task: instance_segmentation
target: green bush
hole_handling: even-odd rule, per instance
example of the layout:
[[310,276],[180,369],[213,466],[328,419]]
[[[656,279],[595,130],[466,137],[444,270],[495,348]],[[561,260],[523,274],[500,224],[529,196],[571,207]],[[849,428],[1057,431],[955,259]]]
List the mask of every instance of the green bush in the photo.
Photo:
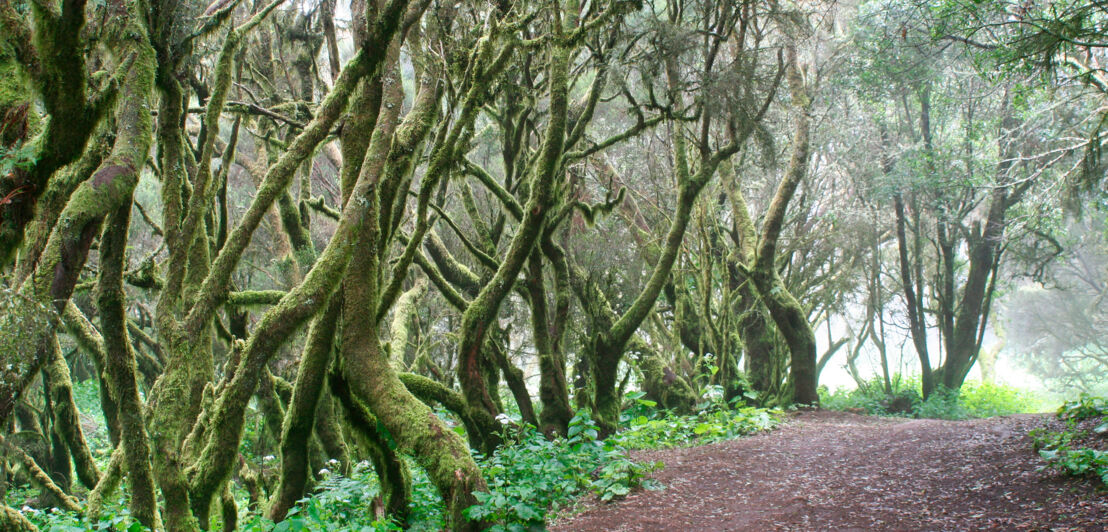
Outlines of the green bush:
[[646,415],[630,419],[628,428],[612,437],[618,444],[631,449],[655,449],[704,444],[740,437],[773,428],[779,421],[781,415],[780,411],[744,406],[731,410],[712,410],[686,416],[667,416],[656,419],[649,419]]
[[968,413],[968,417],[977,418],[991,417],[1019,413],[1032,413],[1044,411],[1044,402],[1042,398],[1029,391],[1002,384],[995,384],[976,381],[968,381],[961,387],[959,400]]
[[1108,452],[1089,448],[1070,449],[1066,448],[1040,450],[1039,454],[1047,461],[1050,466],[1060,469],[1065,473],[1072,476],[1085,476],[1090,475],[1098,477],[1102,483],[1108,485]]
[[967,419],[971,417],[989,417],[987,416],[974,416],[963,402],[959,391],[940,388],[932,393],[927,399],[918,401],[912,408],[913,417],[921,418],[955,420]]
[[837,390],[832,393],[824,387],[820,388],[821,406],[831,410],[854,411],[859,410],[871,415],[888,416],[899,416],[908,415],[919,418],[957,419],[981,418],[1040,411],[1042,407],[1042,400],[1033,393],[1006,385],[969,381],[956,391],[939,388],[924,402],[919,391],[921,387],[918,377],[902,378],[898,375],[892,379],[892,393],[887,395],[880,379],[876,378],[866,382],[865,386],[851,390]]
[[[331,532],[374,532],[404,530],[389,518],[381,519],[376,516],[371,503],[381,490],[374,468],[364,460],[353,467],[349,477],[325,472],[312,495],[301,500],[290,510],[285,520],[276,524],[263,516],[251,512],[240,513],[239,530],[247,532],[285,532],[294,531]],[[428,531],[444,529],[446,524],[442,512],[442,501],[424,471],[410,461],[409,466],[412,473],[412,499],[410,503],[411,510],[407,530]]]
[[[1065,423],[1065,427],[1060,431],[1037,429],[1031,432],[1035,448],[1050,467],[1055,468],[1070,476],[1092,476],[1100,479],[1103,484],[1108,485],[1108,451],[1085,446],[1094,442],[1092,434],[1103,435],[1108,433],[1108,398],[1087,396],[1082,395],[1078,400],[1066,402],[1058,409],[1056,417]],[[1082,427],[1094,426],[1091,430]]]
[[1108,398],[1083,395],[1077,400],[1065,402],[1059,409],[1057,414],[1060,419],[1067,420],[1076,420],[1078,421],[1095,417],[1103,417],[1108,416]]
[[[101,516],[95,521],[86,516],[53,508],[46,510],[41,510],[23,506],[20,511],[25,517],[41,530],[52,532],[83,532],[88,531],[141,532],[149,530],[131,517],[123,500],[119,499],[112,504],[106,504]],[[29,488],[23,488],[18,491],[21,496],[33,496],[37,494],[37,490]],[[13,501],[10,493],[8,497],[9,504]]]
[[571,420],[567,437],[549,440],[532,427],[524,427],[516,442],[503,447],[491,456],[479,461],[487,480],[489,492],[475,494],[479,503],[467,509],[467,517],[488,521],[493,524],[492,530],[522,530],[541,526],[550,510],[570,502],[583,493],[592,492],[605,501],[624,496],[637,487],[656,488],[657,484],[646,477],[659,464],[641,464],[631,461],[625,449],[612,439],[601,441],[597,439],[599,429],[587,412],[581,411]]

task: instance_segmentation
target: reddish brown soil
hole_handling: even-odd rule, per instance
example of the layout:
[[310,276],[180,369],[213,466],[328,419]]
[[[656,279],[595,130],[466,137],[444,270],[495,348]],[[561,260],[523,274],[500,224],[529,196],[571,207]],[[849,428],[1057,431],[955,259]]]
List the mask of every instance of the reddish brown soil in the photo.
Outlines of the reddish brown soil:
[[1063,477],[1052,471],[1041,471],[1042,462],[1032,450],[1028,431],[1047,422],[1048,416],[1026,415],[967,421],[885,419],[822,411],[798,413],[776,431],[742,439],[699,447],[639,453],[635,459],[664,461],[665,468],[654,475],[666,488],[659,491],[639,491],[616,503],[583,502],[580,514],[554,522],[551,529],[563,531],[720,530],[1105,530],[1108,525],[1108,494],[1091,481]]

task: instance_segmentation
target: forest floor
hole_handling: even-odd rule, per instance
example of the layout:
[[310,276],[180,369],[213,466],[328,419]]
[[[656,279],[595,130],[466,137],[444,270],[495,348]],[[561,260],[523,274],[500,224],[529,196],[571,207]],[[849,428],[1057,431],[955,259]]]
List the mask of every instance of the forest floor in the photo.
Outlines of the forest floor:
[[1091,481],[1064,477],[1052,470],[1041,470],[1044,463],[1034,451],[1027,431],[1050,422],[1051,415],[1021,415],[965,421],[883,418],[828,411],[797,412],[779,429],[751,437],[696,447],[635,453],[635,460],[662,461],[665,467],[653,474],[666,488],[656,491],[637,491],[621,501],[606,504],[593,499],[580,502],[571,515],[552,523],[552,531],[712,530],[1108,530],[1108,494]]

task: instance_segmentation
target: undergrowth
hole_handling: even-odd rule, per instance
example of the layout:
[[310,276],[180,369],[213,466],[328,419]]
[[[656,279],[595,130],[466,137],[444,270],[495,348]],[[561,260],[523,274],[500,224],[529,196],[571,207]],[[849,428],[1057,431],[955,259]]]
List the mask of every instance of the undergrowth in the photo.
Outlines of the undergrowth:
[[[508,442],[490,456],[475,456],[488,484],[488,491],[474,494],[479,502],[465,511],[468,517],[489,523],[491,530],[542,530],[549,517],[581,497],[590,494],[602,501],[618,500],[636,489],[662,489],[649,474],[663,466],[660,462],[637,462],[630,457],[630,450],[664,448],[709,443],[737,437],[772,428],[779,422],[780,412],[746,406],[738,401],[730,405],[712,393],[695,414],[680,416],[659,410],[639,392],[627,395],[629,407],[621,417],[621,430],[607,439],[599,439],[599,427],[586,410],[578,412],[570,423],[567,436],[549,439],[533,427],[520,423],[510,415],[505,417]],[[401,524],[375,514],[372,504],[380,489],[373,467],[365,461],[355,465],[347,476],[322,470],[312,495],[299,501],[283,522],[274,524],[258,512],[248,510],[245,493],[239,493],[239,529],[248,532],[272,532],[311,531],[362,532],[404,530],[429,531],[447,528],[441,498],[423,470],[409,459],[408,464],[412,474],[412,497],[408,522]],[[24,514],[44,531],[104,530],[138,532],[145,529],[131,519],[126,510],[125,490],[121,490],[114,501],[106,502],[103,516],[97,521],[66,512],[24,509]],[[32,487],[8,491],[8,502],[17,508],[38,494]],[[214,519],[211,530],[220,530],[220,524]],[[88,389],[79,395],[93,396]]]
[[655,404],[643,398],[641,391],[627,396],[636,403],[634,407],[625,411],[621,421],[625,429],[612,437],[622,445],[631,449],[655,449],[706,444],[748,435],[775,427],[782,415],[780,411],[746,406],[740,400],[729,404],[716,395],[709,394],[709,399],[700,405],[698,414],[683,416],[667,415],[654,409]]
[[903,378],[896,376],[891,381],[892,393],[887,393],[881,380],[876,378],[866,382],[864,386],[850,390],[839,389],[831,393],[824,387],[820,388],[821,406],[828,409],[882,416],[901,416],[955,420],[988,417],[1042,411],[1043,401],[1033,393],[1006,385],[972,381],[968,381],[959,390],[938,389],[925,400],[921,397],[918,377]]
[[1065,424],[1062,430],[1035,429],[1031,434],[1035,448],[1050,468],[1056,469],[1067,475],[1078,477],[1095,477],[1108,487],[1108,398],[1082,395],[1078,400],[1065,402],[1059,409],[1056,415],[1059,420]]

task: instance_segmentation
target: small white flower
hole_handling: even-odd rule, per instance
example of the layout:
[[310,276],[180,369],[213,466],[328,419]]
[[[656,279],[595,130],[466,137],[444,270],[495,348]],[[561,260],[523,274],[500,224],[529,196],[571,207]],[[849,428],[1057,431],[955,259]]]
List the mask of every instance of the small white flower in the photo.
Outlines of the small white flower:
[[335,466],[339,465],[339,461],[336,459],[333,458],[328,460],[328,464],[334,466]]
[[267,455],[263,457],[263,461],[267,461],[265,462],[271,461],[275,459],[275,456],[273,455]]
[[322,468],[324,469],[319,470],[318,474],[321,476],[326,476],[330,474],[330,470],[326,468]]
[[510,423],[511,419],[508,415],[504,413],[501,413],[496,416],[496,420],[497,420],[502,424],[506,425]]

